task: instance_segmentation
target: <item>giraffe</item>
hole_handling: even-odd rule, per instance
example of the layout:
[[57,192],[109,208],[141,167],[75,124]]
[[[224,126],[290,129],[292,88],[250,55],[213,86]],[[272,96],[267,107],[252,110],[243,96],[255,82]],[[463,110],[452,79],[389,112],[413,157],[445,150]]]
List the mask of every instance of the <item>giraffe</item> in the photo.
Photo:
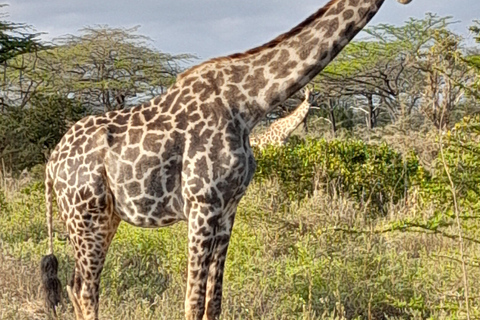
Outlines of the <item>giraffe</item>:
[[[209,60],[182,73],[165,94],[137,107],[86,117],[72,126],[53,151],[47,164],[45,184],[49,253],[41,259],[42,270],[49,270],[43,282],[57,284],[56,259],[53,253],[52,216],[52,192],[56,194],[59,215],[66,225],[75,258],[73,278],[67,288],[77,320],[98,320],[99,286],[101,273],[109,246],[121,220],[138,227],[157,228],[184,221],[188,224],[188,268],[184,311],[186,320],[212,320],[220,318],[223,275],[227,252],[237,207],[253,176],[256,166],[249,140],[250,131],[266,114],[312,80],[368,22],[377,12],[385,0],[332,0],[290,31],[261,46],[242,53]],[[55,284],[44,288],[50,302],[55,300]],[[396,0],[406,4],[412,0]]]
[[286,143],[290,135],[304,120],[311,106],[309,102],[311,91],[306,87],[304,101],[289,115],[281,119],[275,121],[264,133],[257,137],[250,136],[250,142],[251,146],[255,146],[261,149],[265,148],[268,145],[282,145]]

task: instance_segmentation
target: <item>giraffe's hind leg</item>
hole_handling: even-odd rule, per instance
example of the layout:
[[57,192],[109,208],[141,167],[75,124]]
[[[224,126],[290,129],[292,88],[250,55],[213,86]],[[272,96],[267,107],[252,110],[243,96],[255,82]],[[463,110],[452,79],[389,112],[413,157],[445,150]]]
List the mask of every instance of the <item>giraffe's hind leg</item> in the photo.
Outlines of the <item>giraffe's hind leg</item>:
[[75,257],[75,265],[73,278],[71,283],[71,287],[67,288],[68,293],[74,307],[77,320],[98,320],[99,290],[100,278],[107,252],[110,244],[116,232],[120,219],[110,210],[94,213],[88,210],[75,210],[67,221],[67,226],[70,235],[70,239],[74,249]]

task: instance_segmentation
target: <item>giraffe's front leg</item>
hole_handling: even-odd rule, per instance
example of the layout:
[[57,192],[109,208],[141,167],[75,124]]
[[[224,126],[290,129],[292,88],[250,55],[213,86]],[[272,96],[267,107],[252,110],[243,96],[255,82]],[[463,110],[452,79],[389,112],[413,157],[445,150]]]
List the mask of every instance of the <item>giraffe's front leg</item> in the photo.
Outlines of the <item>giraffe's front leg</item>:
[[[209,271],[217,255],[216,252],[217,244],[220,242],[224,243],[226,233],[229,240],[230,228],[224,230],[225,224],[221,223],[224,219],[224,214],[220,208],[209,204],[195,202],[187,204],[189,221],[189,228],[188,232],[189,242],[188,247],[189,251],[188,256],[188,275],[185,306],[186,320],[204,320],[207,283],[209,276]],[[215,318],[206,317],[210,320]]]
[[225,264],[231,231],[231,225],[230,228],[225,228],[216,234],[215,245],[209,270],[207,285],[206,306],[206,310],[204,320],[218,320],[220,316],[221,312],[223,277]]

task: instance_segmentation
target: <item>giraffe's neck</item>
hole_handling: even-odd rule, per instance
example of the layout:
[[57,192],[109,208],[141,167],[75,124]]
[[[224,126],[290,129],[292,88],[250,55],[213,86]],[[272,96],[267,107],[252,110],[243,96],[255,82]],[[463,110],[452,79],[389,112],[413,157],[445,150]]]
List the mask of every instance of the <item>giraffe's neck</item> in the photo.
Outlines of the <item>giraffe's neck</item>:
[[303,101],[301,105],[296,108],[291,114],[284,118],[280,120],[281,122],[286,135],[288,136],[292,132],[301,124],[308,112],[310,107],[310,102],[309,104],[308,99],[307,99]]
[[[343,48],[367,23],[378,11],[384,0],[333,0],[295,28],[260,47],[252,49],[244,53],[213,59],[191,69],[180,75],[176,85],[180,87],[192,85],[194,95],[201,93],[208,88],[215,93],[208,98],[213,99],[220,98],[223,104],[240,112],[248,126],[252,128],[270,111],[314,78]],[[198,87],[197,93],[194,86]]]

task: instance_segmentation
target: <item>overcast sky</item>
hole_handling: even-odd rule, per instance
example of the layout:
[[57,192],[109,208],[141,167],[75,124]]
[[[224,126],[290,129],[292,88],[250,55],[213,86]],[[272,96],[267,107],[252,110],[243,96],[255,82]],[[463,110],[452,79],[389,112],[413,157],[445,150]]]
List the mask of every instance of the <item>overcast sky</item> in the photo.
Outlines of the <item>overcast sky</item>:
[[[23,22],[34,26],[38,32],[46,32],[48,39],[69,33],[74,34],[83,27],[104,24],[114,27],[129,27],[140,25],[139,33],[148,36],[154,40],[153,45],[161,51],[169,53],[192,53],[197,55],[200,60],[242,51],[262,44],[293,27],[326,3],[328,0],[3,0],[10,5],[2,11],[9,13],[8,21]],[[480,0],[413,0],[411,4],[405,6],[399,4],[394,0],[386,0],[383,7],[370,24],[387,23],[399,25],[410,17],[423,18],[428,11],[443,16],[450,15],[460,22],[452,28],[457,32],[468,38],[468,26],[472,24],[472,19],[480,19]]]

